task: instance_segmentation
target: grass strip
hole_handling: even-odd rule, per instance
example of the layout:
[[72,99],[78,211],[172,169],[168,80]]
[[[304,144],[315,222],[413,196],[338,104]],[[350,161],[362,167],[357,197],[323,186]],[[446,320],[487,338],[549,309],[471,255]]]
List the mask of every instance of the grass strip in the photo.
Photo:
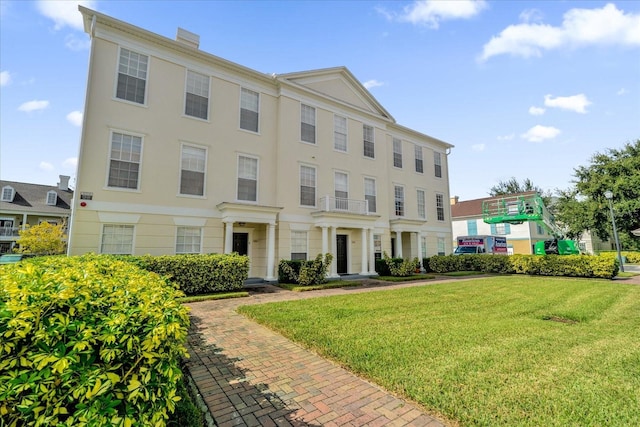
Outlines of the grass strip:
[[407,282],[421,280],[431,280],[435,278],[435,275],[423,274],[414,274],[414,275],[402,277],[394,276],[380,276],[374,279],[384,281],[391,282]]
[[176,299],[180,302],[183,303],[198,302],[202,301],[224,299],[245,297],[249,296],[249,293],[245,291],[238,291],[240,292],[221,293],[202,295],[182,297]]

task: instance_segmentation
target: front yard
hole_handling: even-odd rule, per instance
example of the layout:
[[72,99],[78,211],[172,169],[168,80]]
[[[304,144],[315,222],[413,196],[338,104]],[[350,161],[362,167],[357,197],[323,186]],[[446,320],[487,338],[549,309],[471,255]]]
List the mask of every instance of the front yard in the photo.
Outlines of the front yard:
[[414,400],[430,412],[462,425],[587,426],[617,426],[640,425],[640,287],[602,280],[510,276],[369,293],[240,307],[239,311],[276,330],[393,392]]

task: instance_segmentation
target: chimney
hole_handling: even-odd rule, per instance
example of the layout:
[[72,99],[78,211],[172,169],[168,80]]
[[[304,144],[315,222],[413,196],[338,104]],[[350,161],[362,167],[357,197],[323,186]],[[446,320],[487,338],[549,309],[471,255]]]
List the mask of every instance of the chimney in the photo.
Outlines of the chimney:
[[456,205],[459,201],[459,196],[455,196],[450,198],[450,205]]
[[188,31],[181,28],[177,29],[176,41],[177,41],[185,45],[193,48],[198,49],[199,47],[200,36],[194,33]]
[[68,191],[69,189],[69,184],[70,176],[63,175],[59,175],[60,182],[58,184],[58,188],[63,191]]

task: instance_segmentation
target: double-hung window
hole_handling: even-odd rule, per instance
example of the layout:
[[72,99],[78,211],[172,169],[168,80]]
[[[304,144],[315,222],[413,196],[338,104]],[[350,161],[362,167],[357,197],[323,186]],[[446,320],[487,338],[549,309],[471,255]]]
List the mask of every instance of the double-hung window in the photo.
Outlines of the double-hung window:
[[180,254],[201,253],[201,227],[181,227],[183,226],[177,228],[176,249],[176,254]]
[[187,70],[186,98],[185,101],[185,115],[186,115],[206,120],[208,119],[209,91],[209,77],[189,70]]
[[365,124],[363,127],[363,156],[370,158],[375,158],[375,150],[374,131],[373,127]]
[[364,178],[364,185],[365,199],[368,203],[368,212],[374,213],[377,211],[376,200],[376,183],[375,179],[371,178]]
[[308,143],[315,144],[316,142],[316,108],[303,104],[301,104],[301,140]]
[[421,189],[417,189],[417,193],[416,194],[417,198],[418,216],[418,217],[422,219],[426,219],[426,206],[425,191]]
[[239,128],[257,133],[259,129],[259,93],[242,87],[241,92],[240,126]]
[[111,144],[109,166],[108,187],[112,187],[130,189],[139,189],[139,178],[142,149],[142,137],[116,132],[112,132],[111,137]]
[[343,152],[347,152],[347,119],[344,117],[338,115],[334,115],[334,149]]
[[181,155],[180,194],[202,196],[204,195],[204,190],[206,163],[206,149],[183,145]]
[[401,168],[402,168],[402,142],[401,140],[397,138],[393,138],[393,163],[394,167]]
[[478,234],[477,220],[473,219],[474,220],[467,220],[467,234],[471,236],[479,235]]
[[404,199],[404,187],[395,184],[394,189],[395,212],[395,215],[400,217],[404,216],[405,212]]
[[424,173],[422,147],[416,145],[414,146],[415,156],[415,171],[419,173]]
[[291,260],[307,260],[307,249],[308,231],[291,231]]
[[15,190],[13,187],[9,186],[4,186],[2,189],[2,193],[0,199],[1,201],[8,202],[13,202],[13,201],[15,194]]
[[116,224],[104,224],[102,230],[101,249],[101,253],[106,254],[132,254],[133,252],[134,225]]
[[348,175],[343,172],[335,172],[334,177],[335,208],[339,210],[348,210],[348,186]]
[[438,237],[437,240],[437,247],[438,255],[445,255],[445,249],[446,251],[445,243],[445,239],[441,237]]
[[441,178],[442,176],[442,162],[441,153],[438,152],[434,152],[434,159],[435,177],[437,177]]
[[439,221],[443,221],[445,220],[444,207],[444,195],[437,192],[436,197],[436,204],[437,220]]
[[303,206],[316,207],[316,169],[315,167],[300,165],[300,205]]
[[237,195],[237,200],[256,202],[257,200],[258,161],[258,159],[253,157],[243,156],[242,155],[238,157],[238,172]]
[[52,191],[47,192],[46,200],[46,204],[48,205],[55,206],[57,203],[57,197],[58,197],[56,192],[52,190]]
[[116,93],[117,98],[141,104],[145,104],[145,97],[148,62],[148,56],[134,52],[124,48],[120,48],[120,52],[118,70],[118,77]]
[[510,228],[510,224],[506,223],[502,223],[498,224],[491,224],[490,229],[491,234],[498,235],[507,235],[511,233]]

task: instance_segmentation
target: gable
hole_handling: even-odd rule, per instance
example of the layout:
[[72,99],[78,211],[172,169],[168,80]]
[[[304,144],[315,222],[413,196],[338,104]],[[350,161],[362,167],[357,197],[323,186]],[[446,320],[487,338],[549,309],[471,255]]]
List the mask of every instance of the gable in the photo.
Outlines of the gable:
[[328,69],[286,74],[278,76],[280,80],[299,85],[318,93],[366,111],[372,114],[384,117],[395,122],[391,116],[377,101],[361,83],[344,67]]

